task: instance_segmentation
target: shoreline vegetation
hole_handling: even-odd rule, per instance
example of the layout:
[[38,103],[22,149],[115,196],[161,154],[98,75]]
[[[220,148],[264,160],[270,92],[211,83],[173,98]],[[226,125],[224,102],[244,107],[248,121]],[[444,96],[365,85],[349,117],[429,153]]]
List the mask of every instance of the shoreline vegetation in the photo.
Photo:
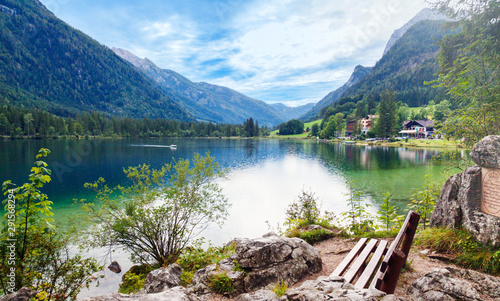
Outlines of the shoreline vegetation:
[[367,141],[332,139],[316,139],[316,137],[310,137],[298,135],[282,136],[277,135],[266,137],[242,137],[238,136],[222,137],[138,137],[108,136],[97,136],[89,135],[81,136],[67,135],[65,136],[48,137],[44,138],[29,136],[16,137],[4,136],[0,136],[0,139],[7,140],[61,140],[74,140],[97,139],[109,139],[116,140],[134,138],[147,138],[151,139],[166,138],[189,139],[239,139],[246,140],[250,139],[257,140],[261,139],[294,140],[300,140],[325,143],[343,143],[348,141],[357,146],[370,146],[393,147],[422,148],[454,149],[467,150],[472,148],[465,146],[460,142],[455,140],[435,139],[414,139],[390,141],[381,140],[377,141]]

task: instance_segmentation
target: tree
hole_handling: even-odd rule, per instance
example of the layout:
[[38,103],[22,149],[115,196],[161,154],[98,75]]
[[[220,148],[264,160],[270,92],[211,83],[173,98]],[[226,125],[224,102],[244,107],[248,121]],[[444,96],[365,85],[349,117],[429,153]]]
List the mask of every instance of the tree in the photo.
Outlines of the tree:
[[25,124],[27,127],[27,134],[29,137],[29,127],[30,125],[33,121],[34,120],[32,114],[30,113],[28,113],[24,115],[24,120]]
[[312,125],[311,130],[311,136],[318,136],[319,131],[319,127],[317,123],[316,123]]
[[413,193],[409,208],[414,210],[421,215],[420,221],[423,225],[424,229],[426,228],[426,225],[435,207],[436,201],[438,199],[439,195],[437,187],[431,183],[431,175],[424,175],[424,182],[423,186],[419,189],[416,188],[412,190]]
[[395,101],[396,97],[394,91],[384,90],[381,95],[379,107],[378,111],[379,113],[379,117],[375,124],[375,131],[379,137],[391,137],[396,133],[398,128],[398,124],[397,105]]
[[280,124],[278,128],[279,128],[279,135],[290,135],[299,134],[303,133],[304,129],[304,125],[302,121],[295,119],[290,120],[290,121]]
[[3,135],[7,135],[8,133],[9,127],[10,129],[10,124],[7,118],[4,113],[1,113],[0,116],[0,134]]
[[[120,246],[126,248],[130,253],[133,261],[148,264],[158,263],[165,264],[172,262],[188,244],[212,223],[222,224],[227,215],[229,205],[227,199],[223,196],[221,187],[212,180],[217,178],[224,177],[225,173],[208,153],[204,158],[196,154],[191,168],[189,160],[181,160],[171,164],[165,164],[160,170],[150,169],[148,165],[141,165],[124,169],[126,175],[133,184],[127,188],[119,186],[113,189],[109,188],[102,178],[93,183],[88,183],[84,186],[94,190],[101,206],[96,203],[86,203],[83,208],[90,213],[90,218],[97,226],[93,227],[89,233],[89,241],[92,246]],[[119,193],[120,199],[111,198],[112,193]]]
[[102,269],[93,258],[84,258],[80,255],[70,256],[68,244],[72,233],[59,233],[53,225],[51,206],[52,202],[39,189],[51,181],[51,172],[44,161],[39,160],[51,152],[47,149],[40,149],[33,167],[29,176],[29,182],[18,187],[9,181],[3,182],[3,191],[7,198],[3,201],[5,212],[1,241],[0,250],[0,288],[5,293],[11,293],[25,287],[30,287],[41,292],[45,296],[44,300],[74,300],[81,289],[97,278],[92,275]]
[[498,18],[500,14],[500,2],[492,0],[460,0],[456,1],[440,0],[433,5],[445,12],[453,19],[457,20],[453,25],[461,30],[458,33],[446,36],[440,43],[441,50],[438,58],[441,69],[438,81],[438,86],[446,88],[450,96],[456,101],[458,108],[442,125],[441,131],[449,137],[465,138],[465,143],[470,146],[477,142],[485,136],[500,133],[500,39],[500,22]]
[[325,129],[321,132],[320,137],[323,138],[329,139],[330,138],[335,137],[335,132],[338,131],[339,127],[336,119],[335,116],[331,116]]

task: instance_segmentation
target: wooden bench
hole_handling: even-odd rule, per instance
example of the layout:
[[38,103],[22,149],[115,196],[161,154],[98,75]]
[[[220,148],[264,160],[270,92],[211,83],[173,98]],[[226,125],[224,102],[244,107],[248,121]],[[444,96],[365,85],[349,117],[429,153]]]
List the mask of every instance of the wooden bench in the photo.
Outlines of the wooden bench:
[[330,276],[341,276],[345,278],[347,282],[351,283],[358,288],[375,288],[390,294],[394,293],[401,270],[405,263],[420,219],[420,215],[414,211],[410,211],[407,216],[404,223],[395,239],[388,248],[388,241],[382,240],[362,238],[350,252],[347,256]]

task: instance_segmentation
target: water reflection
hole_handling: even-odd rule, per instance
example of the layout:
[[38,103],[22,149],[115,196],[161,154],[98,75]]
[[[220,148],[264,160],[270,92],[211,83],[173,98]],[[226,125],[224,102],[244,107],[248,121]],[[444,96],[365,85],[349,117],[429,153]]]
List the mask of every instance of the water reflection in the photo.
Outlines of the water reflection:
[[[400,207],[404,207],[410,196],[411,189],[421,185],[421,178],[426,174],[430,174],[444,182],[440,167],[431,165],[431,157],[440,153],[436,150],[396,148],[323,143],[314,141],[231,139],[165,139],[156,139],[90,140],[70,140],[0,141],[0,182],[10,179],[15,183],[24,183],[39,148],[44,147],[53,151],[47,159],[53,172],[53,182],[44,187],[44,191],[54,203],[55,219],[63,222],[62,216],[81,212],[80,207],[73,203],[73,199],[91,198],[90,193],[83,188],[83,184],[104,176],[109,186],[128,183],[122,168],[146,163],[154,169],[183,158],[192,159],[195,153],[204,154],[209,151],[223,167],[230,170],[228,180],[220,182],[230,203],[229,216],[223,228],[211,227],[203,235],[219,246],[235,237],[257,237],[269,231],[268,224],[275,228],[284,222],[286,208],[299,194],[302,189],[311,189],[319,199],[323,209],[338,214],[346,210],[347,189],[346,182],[354,180],[366,200],[374,204],[373,211],[377,210],[386,191],[392,192]],[[105,289],[114,290],[118,287],[119,277],[110,276]],[[176,150],[165,147],[151,147],[151,145],[165,146],[173,144],[178,146]],[[91,295],[102,293],[98,288],[84,294]],[[123,254],[122,263],[127,261]]]

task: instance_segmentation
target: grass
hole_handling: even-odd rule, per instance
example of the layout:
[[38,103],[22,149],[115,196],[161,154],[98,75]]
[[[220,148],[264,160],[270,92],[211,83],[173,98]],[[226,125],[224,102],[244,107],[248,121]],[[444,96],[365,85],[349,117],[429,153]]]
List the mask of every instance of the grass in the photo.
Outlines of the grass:
[[230,293],[234,291],[233,281],[226,275],[228,274],[224,272],[222,273],[216,274],[210,277],[209,280],[209,286],[211,290],[219,294],[223,294]]
[[278,298],[284,296],[288,288],[288,284],[284,281],[282,280],[277,283],[276,283],[272,289],[272,291],[276,294]]
[[181,275],[181,285],[186,286],[190,284],[192,279],[194,275],[198,270],[206,267],[211,264],[215,264],[219,262],[223,259],[230,257],[234,252],[237,245],[233,244],[229,246],[219,247],[209,247],[205,250],[201,248],[188,248],[184,250],[177,260],[177,264],[179,264],[183,270],[183,272]]
[[438,228],[430,228],[420,232],[415,241],[417,245],[427,248],[439,253],[449,256],[454,263],[465,268],[472,269],[495,275],[500,275],[500,248],[495,248],[481,245],[465,230]]

